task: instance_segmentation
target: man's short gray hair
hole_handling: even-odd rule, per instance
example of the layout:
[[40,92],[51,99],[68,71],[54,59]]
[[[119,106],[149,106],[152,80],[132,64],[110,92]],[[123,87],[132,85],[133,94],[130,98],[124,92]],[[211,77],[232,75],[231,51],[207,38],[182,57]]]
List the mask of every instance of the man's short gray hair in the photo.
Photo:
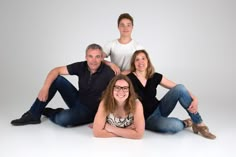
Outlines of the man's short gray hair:
[[99,45],[94,43],[89,45],[88,45],[86,49],[86,53],[87,53],[89,49],[93,49],[93,50],[97,49],[101,51],[102,52],[103,52],[102,47]]

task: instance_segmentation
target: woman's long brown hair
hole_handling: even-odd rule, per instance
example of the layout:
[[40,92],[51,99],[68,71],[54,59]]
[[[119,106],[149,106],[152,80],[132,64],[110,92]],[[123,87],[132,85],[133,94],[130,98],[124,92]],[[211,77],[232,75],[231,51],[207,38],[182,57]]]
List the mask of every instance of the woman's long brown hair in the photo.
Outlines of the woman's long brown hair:
[[124,109],[127,114],[131,113],[135,113],[134,112],[136,108],[135,102],[137,98],[136,94],[134,90],[134,88],[131,81],[130,80],[126,75],[118,74],[120,75],[115,76],[109,83],[107,87],[102,96],[102,100],[104,104],[105,111],[107,114],[112,113],[116,110],[117,104],[115,99],[113,95],[114,86],[118,80],[124,80],[128,83],[129,87],[129,95],[127,99],[125,104]]
[[143,53],[146,57],[148,61],[148,63],[146,71],[146,79],[151,78],[155,72],[154,66],[152,64],[150,58],[148,54],[145,50],[138,50],[134,52],[132,56],[130,65],[131,69],[130,67],[131,72],[135,72],[136,70],[135,64],[135,60],[138,54]]

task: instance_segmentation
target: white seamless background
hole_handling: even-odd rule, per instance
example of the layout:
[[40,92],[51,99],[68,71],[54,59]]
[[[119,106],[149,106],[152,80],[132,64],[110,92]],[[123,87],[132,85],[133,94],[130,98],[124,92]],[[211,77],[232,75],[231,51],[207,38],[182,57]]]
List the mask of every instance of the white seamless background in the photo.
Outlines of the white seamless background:
[[[109,41],[118,38],[119,34],[117,27],[117,19],[120,14],[126,12],[130,13],[134,19],[134,23],[133,38],[142,44],[149,53],[156,70],[177,83],[184,84],[199,100],[199,107],[202,114],[213,126],[221,125],[229,119],[235,119],[235,103],[233,100],[236,96],[235,92],[236,84],[235,68],[236,50],[236,10],[236,1],[232,0],[144,0],[139,1],[133,0],[101,0],[97,1],[89,0],[84,1],[80,0],[0,0],[0,70],[1,74],[0,81],[0,107],[1,119],[5,125],[9,125],[10,120],[19,116],[28,109],[36,97],[43,84],[45,78],[49,71],[56,66],[65,65],[85,59],[85,48],[92,43],[97,43],[102,46]],[[52,106],[65,106],[60,97],[56,94],[56,98],[49,104]],[[179,106],[174,113],[181,117],[184,112]],[[69,79],[77,86],[77,80],[72,77],[66,77]],[[161,89],[157,96],[160,97],[167,91]],[[230,127],[235,129],[235,125],[230,125]]]

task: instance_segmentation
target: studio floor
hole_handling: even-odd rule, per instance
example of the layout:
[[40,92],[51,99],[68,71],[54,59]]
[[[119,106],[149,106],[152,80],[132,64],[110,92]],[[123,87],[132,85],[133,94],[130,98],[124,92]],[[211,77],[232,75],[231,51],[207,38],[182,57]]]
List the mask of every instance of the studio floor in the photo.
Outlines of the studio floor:
[[22,126],[15,127],[10,124],[11,120],[20,116],[23,111],[23,109],[14,108],[12,104],[2,110],[0,116],[1,128],[0,141],[1,147],[0,156],[3,157],[69,157],[90,156],[117,157],[126,157],[131,156],[138,157],[142,157],[146,156],[151,157],[163,156],[168,157],[178,156],[199,157],[207,156],[218,157],[235,157],[235,144],[236,139],[234,135],[236,130],[233,117],[228,112],[223,115],[219,115],[212,112],[205,114],[207,122],[211,131],[217,135],[216,140],[209,140],[193,133],[191,128],[186,129],[176,134],[163,134],[146,131],[142,140],[135,140],[120,138],[97,138],[93,137],[91,128],[87,125],[70,128],[64,128],[56,125],[46,118],[42,116],[42,124]]

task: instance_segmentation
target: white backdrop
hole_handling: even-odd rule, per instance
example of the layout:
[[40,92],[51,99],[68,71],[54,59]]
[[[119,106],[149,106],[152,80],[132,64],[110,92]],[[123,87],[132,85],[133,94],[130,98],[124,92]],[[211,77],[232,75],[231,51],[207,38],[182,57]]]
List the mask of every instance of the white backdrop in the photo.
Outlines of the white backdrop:
[[[84,60],[84,54],[86,46],[92,43],[97,43],[102,45],[111,40],[118,38],[119,34],[117,27],[117,19],[120,14],[126,12],[130,13],[134,18],[134,23],[133,38],[142,44],[150,54],[153,63],[157,71],[163,74],[168,78],[176,82],[185,84],[190,91],[197,96],[202,104],[201,109],[215,108],[214,103],[221,104],[218,108],[222,108],[235,109],[232,98],[236,96],[234,89],[236,88],[235,77],[236,66],[232,63],[236,58],[236,43],[235,39],[236,35],[236,10],[236,1],[232,0],[144,0],[140,1],[134,0],[101,0],[97,1],[89,0],[84,1],[78,0],[0,0],[0,70],[1,74],[0,81],[0,104],[2,112],[6,105],[26,111],[37,95],[49,70],[56,66],[68,64],[77,61]],[[61,101],[58,96],[55,101]],[[77,85],[76,80],[71,79]]]

